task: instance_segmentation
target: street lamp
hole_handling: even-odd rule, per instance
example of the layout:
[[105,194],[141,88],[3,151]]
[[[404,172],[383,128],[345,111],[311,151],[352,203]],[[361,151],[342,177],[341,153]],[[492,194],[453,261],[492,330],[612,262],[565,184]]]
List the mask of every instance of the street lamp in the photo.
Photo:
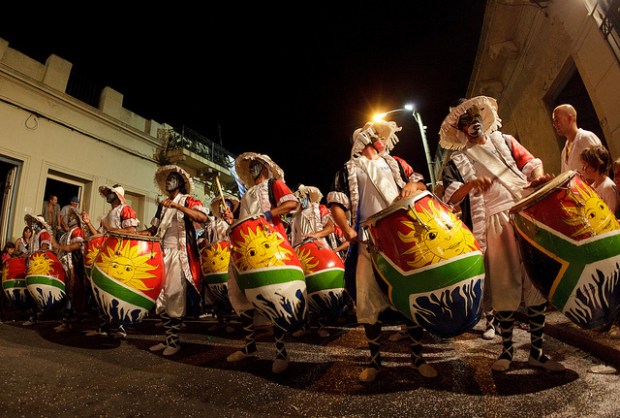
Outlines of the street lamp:
[[403,108],[395,109],[388,111],[383,113],[377,114],[373,117],[373,120],[380,120],[384,118],[388,114],[397,112],[402,111],[409,111],[416,122],[419,128],[429,173],[432,189],[435,189],[436,181],[433,162],[431,158],[430,152],[426,135],[426,131],[427,127],[423,124],[420,113],[416,111],[414,104],[406,103]]

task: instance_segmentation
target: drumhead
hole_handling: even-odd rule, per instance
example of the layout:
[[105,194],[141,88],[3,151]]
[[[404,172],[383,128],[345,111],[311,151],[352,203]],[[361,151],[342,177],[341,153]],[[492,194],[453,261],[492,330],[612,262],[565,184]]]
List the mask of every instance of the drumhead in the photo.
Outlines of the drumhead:
[[256,215],[251,215],[241,219],[235,221],[230,225],[229,230],[231,230],[249,220],[252,220],[257,219],[261,217],[261,215],[258,215],[254,214]]
[[140,235],[138,234],[128,233],[113,231],[108,231],[105,235],[112,237],[116,237],[124,239],[136,240],[149,241],[159,241],[159,238],[155,236]]
[[528,196],[519,200],[515,204],[510,210],[511,213],[518,212],[535,202],[540,200],[561,185],[567,183],[577,174],[576,171],[570,170],[569,171],[562,173],[551,180],[543,184]]
[[374,226],[378,221],[390,215],[399,210],[407,210],[418,200],[428,195],[433,196],[430,192],[426,190],[422,191],[417,191],[413,196],[403,199],[398,200],[390,205],[390,206],[369,217],[366,221],[361,224],[362,227]]

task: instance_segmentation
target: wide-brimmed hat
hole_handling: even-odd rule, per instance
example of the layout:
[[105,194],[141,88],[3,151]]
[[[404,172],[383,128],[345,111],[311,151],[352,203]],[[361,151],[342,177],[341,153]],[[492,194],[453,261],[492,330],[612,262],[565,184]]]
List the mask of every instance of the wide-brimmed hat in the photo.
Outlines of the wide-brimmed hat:
[[[220,208],[221,197],[222,196],[218,195],[210,201],[210,209],[213,214],[217,217],[221,217]],[[224,192],[224,199],[232,202],[233,206],[230,210],[234,213],[240,203],[239,199],[234,196]]]
[[376,141],[377,138],[383,142],[387,151],[390,152],[400,140],[395,133],[403,130],[394,121],[386,121],[381,119],[373,122],[368,122],[361,128],[356,129],[353,133],[351,138],[352,146],[351,155],[358,155],[368,145]]
[[41,215],[37,215],[35,216],[30,214],[26,214],[24,218],[25,221],[27,225],[31,227],[34,223],[38,223],[41,227],[46,229],[51,230],[51,229],[50,225],[46,222],[44,217]]
[[253,161],[259,161],[269,169],[269,177],[281,180],[284,180],[284,173],[282,169],[266,155],[253,152],[247,152],[238,156],[235,160],[235,169],[240,179],[247,187],[251,187],[255,185],[255,181],[250,172],[250,166]]
[[116,186],[117,187],[104,185],[100,186],[98,190],[101,196],[106,197],[111,193],[115,193],[118,198],[122,204],[126,204],[126,200],[124,196],[125,192],[124,188],[120,185]]
[[301,184],[298,188],[295,194],[298,198],[302,198],[308,196],[310,202],[315,203],[319,203],[323,197],[323,195],[318,187],[312,186],[308,186]]
[[501,120],[497,114],[498,107],[495,99],[487,96],[478,96],[467,100],[457,106],[451,108],[449,114],[444,120],[441,125],[439,133],[440,137],[440,146],[446,149],[458,150],[464,148],[468,141],[466,134],[458,129],[458,122],[460,117],[469,109],[474,106],[478,107],[482,120],[482,131],[484,135],[488,135],[501,127]]
[[193,181],[189,174],[185,170],[180,167],[176,165],[166,165],[158,168],[156,171],[154,178],[155,183],[164,194],[167,194],[166,187],[166,181],[169,174],[175,172],[182,176],[184,180],[185,184],[185,188],[188,194],[192,195],[194,192],[194,186]]

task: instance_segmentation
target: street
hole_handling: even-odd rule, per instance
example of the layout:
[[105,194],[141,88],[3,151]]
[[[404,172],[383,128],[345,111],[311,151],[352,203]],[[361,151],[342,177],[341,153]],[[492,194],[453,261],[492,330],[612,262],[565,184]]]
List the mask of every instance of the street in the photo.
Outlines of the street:
[[546,336],[545,353],[566,365],[567,371],[555,374],[528,367],[529,333],[515,327],[515,356],[512,369],[504,374],[491,372],[491,365],[501,350],[500,338],[490,341],[481,340],[482,324],[450,341],[424,334],[424,356],[440,373],[436,379],[427,380],[411,369],[407,341],[391,342],[387,339],[398,327],[386,327],[383,337],[384,368],[373,383],[359,383],[357,377],[369,358],[362,328],[353,324],[330,327],[331,337],[321,338],[315,333],[301,338],[286,337],[290,366],[282,375],[272,375],[271,366],[275,351],[272,339],[265,330],[258,334],[259,358],[235,364],[227,363],[225,357],[242,346],[242,333],[237,323],[235,332],[228,334],[223,330],[208,334],[206,329],[214,323],[212,319],[188,321],[181,335],[182,351],[169,358],[150,352],[147,347],[163,339],[163,329],[155,326],[158,320],[151,318],[129,328],[125,341],[105,337],[85,337],[83,332],[96,326],[97,320],[89,319],[78,324],[67,334],[57,334],[52,330],[60,321],[49,319],[27,328],[18,321],[6,321],[0,325],[0,347],[2,354],[0,365],[0,409],[6,417],[261,417],[281,416],[302,417],[388,417],[392,416],[443,417],[614,417],[620,416],[620,377],[616,374],[596,374],[589,370],[602,362],[587,353]]

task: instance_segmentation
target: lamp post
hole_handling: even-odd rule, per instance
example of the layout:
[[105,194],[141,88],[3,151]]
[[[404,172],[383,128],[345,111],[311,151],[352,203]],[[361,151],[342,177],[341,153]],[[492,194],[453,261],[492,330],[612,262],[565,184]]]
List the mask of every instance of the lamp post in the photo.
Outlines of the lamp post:
[[421,116],[416,110],[414,104],[405,104],[404,108],[394,109],[377,115],[372,119],[382,119],[388,114],[397,112],[402,111],[409,111],[414,119],[418,125],[421,137],[430,178],[433,191],[436,184],[436,181],[434,169],[434,165],[431,157],[427,139],[426,134],[426,129],[427,127],[423,124]]

